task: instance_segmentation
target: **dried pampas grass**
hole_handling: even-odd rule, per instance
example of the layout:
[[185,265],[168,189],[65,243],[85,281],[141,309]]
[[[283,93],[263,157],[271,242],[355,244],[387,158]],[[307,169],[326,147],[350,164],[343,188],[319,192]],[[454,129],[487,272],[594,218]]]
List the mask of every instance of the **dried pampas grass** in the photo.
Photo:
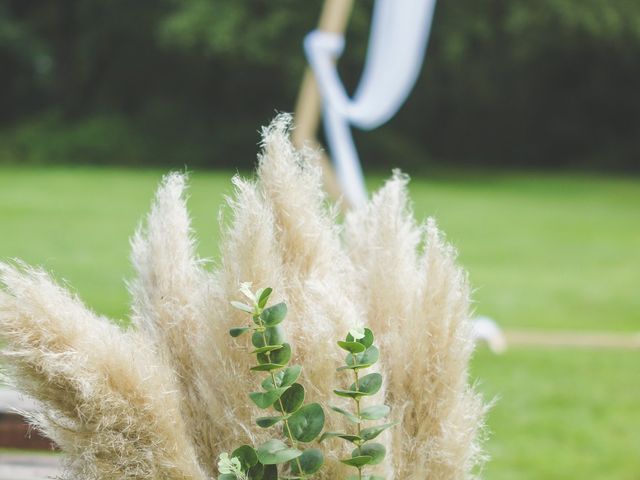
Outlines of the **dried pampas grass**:
[[[288,138],[290,118],[282,114],[265,130],[256,181],[234,178],[235,192],[228,202],[231,218],[222,220],[221,265],[211,273],[197,256],[185,200],[186,176],[172,173],[163,179],[147,219],[132,239],[132,260],[137,274],[131,282],[133,328],[125,331],[95,314],[43,272],[20,264],[0,267],[0,336],[6,343],[3,354],[16,387],[41,402],[43,410],[30,419],[66,452],[68,479],[201,479],[217,477],[217,455],[247,442],[259,442],[267,435],[252,422],[257,413],[245,396],[259,381],[249,370],[251,362],[248,346],[228,336],[228,329],[242,322],[242,314],[230,307],[241,281],[274,288],[274,301],[285,300],[290,310],[284,325],[296,362],[303,365],[303,381],[311,400],[327,405],[339,403],[331,391],[349,381],[334,369],[343,361],[335,342],[357,323],[369,324],[376,334],[382,353],[379,367],[387,381],[378,396],[392,407],[392,417],[401,424],[380,437],[388,452],[385,462],[366,471],[397,479],[471,479],[482,458],[477,439],[485,407],[467,381],[467,367],[473,344],[468,322],[469,292],[465,274],[455,265],[455,254],[431,219],[425,225],[415,223],[407,193],[407,178],[397,172],[367,205],[347,214],[343,233],[321,189],[321,172],[313,166],[312,152],[294,150]],[[336,460],[345,453],[341,441],[329,441],[323,446],[328,460],[318,479],[344,478],[350,470]],[[329,412],[327,429],[338,429],[340,420]]]

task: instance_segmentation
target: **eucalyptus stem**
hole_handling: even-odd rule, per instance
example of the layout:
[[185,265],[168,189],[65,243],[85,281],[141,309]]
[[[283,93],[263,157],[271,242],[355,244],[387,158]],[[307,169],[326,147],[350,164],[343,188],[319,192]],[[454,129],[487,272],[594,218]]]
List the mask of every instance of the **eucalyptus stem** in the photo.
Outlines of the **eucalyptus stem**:
[[[360,403],[360,398],[356,397],[354,400],[356,404],[356,415],[359,420],[361,420]],[[359,374],[357,369],[353,370],[355,378],[355,384],[356,390],[359,390],[360,385],[359,384]],[[359,422],[355,425],[357,425],[357,434],[359,438],[361,434],[361,423]],[[352,354],[353,360],[355,365],[356,359],[355,354]],[[360,453],[360,449],[361,445],[359,441],[358,447]]]
[[394,425],[394,423],[370,426],[363,428],[362,423],[366,420],[378,420],[386,417],[391,409],[386,405],[367,405],[362,409],[361,402],[363,398],[375,395],[380,389],[383,382],[382,375],[376,372],[367,374],[361,377],[359,371],[373,366],[379,360],[379,351],[374,344],[374,334],[369,328],[359,327],[350,330],[344,341],[337,341],[339,347],[349,352],[345,359],[345,364],[337,369],[338,371],[353,370],[354,381],[348,388],[334,390],[335,394],[341,397],[352,399],[355,403],[355,413],[336,406],[330,408],[346,417],[349,422],[356,423],[356,435],[345,432],[325,432],[320,440],[338,437],[355,445],[350,456],[339,461],[358,470],[358,475],[349,477],[361,480],[368,478],[380,479],[380,476],[363,476],[364,467],[378,465],[385,459],[386,451],[384,445],[372,441],[384,431]]
[[284,302],[267,307],[272,288],[263,288],[254,293],[250,289],[250,284],[242,284],[240,290],[250,300],[250,304],[232,301],[232,306],[250,315],[252,320],[249,325],[232,328],[229,332],[232,337],[238,337],[250,331],[257,364],[249,369],[255,372],[262,372],[268,375],[261,383],[262,390],[249,393],[249,397],[256,406],[264,410],[274,408],[278,414],[256,418],[256,423],[261,428],[270,428],[282,423],[283,429],[279,438],[272,438],[257,446],[243,445],[221,460],[218,480],[236,480],[240,478],[250,480],[277,479],[280,467],[291,471],[292,477],[306,480],[319,471],[324,462],[324,456],[318,448],[305,448],[300,444],[312,442],[319,436],[324,426],[325,416],[321,405],[317,403],[304,404],[305,394],[304,386],[297,382],[301,372],[300,365],[288,365],[292,354],[290,345],[284,341],[284,334],[280,325],[288,311]]
[[[356,425],[357,432],[357,436],[360,437],[361,435],[361,420],[360,398],[356,397],[354,400],[356,404],[356,415],[359,421]],[[359,390],[359,374],[357,369],[354,369],[355,383],[356,391]],[[358,479],[362,480],[362,467],[360,466],[356,469],[358,469]],[[361,441],[358,441],[358,453],[361,454]],[[357,363],[355,354],[352,352],[353,363],[355,364]]]
[[[288,438],[290,442],[292,448],[297,449],[297,445],[298,445],[293,436],[289,424],[288,419],[284,417],[283,421]],[[275,374],[270,370],[270,375],[273,385],[277,385]],[[281,398],[278,398],[278,403],[283,414],[285,410]],[[303,472],[302,467],[299,457],[295,459],[298,466],[299,471]],[[267,344],[267,340],[265,330],[262,330],[262,337],[265,344]],[[264,322],[258,316],[259,326],[264,329]],[[270,352],[266,352],[266,356],[269,362],[271,362],[271,357]],[[302,473],[300,478],[308,478],[304,473]]]

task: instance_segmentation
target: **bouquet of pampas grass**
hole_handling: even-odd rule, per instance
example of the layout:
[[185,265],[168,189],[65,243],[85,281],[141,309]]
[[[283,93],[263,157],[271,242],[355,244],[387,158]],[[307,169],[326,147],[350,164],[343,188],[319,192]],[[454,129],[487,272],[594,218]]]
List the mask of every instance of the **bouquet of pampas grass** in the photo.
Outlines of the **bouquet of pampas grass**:
[[[0,265],[0,334],[7,379],[23,392],[39,401],[41,410],[29,419],[65,452],[65,479],[138,479],[195,480],[217,478],[217,456],[244,443],[259,443],[265,433],[253,425],[258,410],[246,398],[258,380],[250,368],[249,346],[228,336],[228,329],[242,322],[242,313],[231,307],[229,301],[237,299],[240,282],[250,281],[256,287],[273,287],[274,300],[285,300],[290,311],[284,326],[310,400],[326,405],[335,401],[332,393],[344,380],[336,369],[344,359],[336,344],[355,324],[365,324],[375,330],[382,355],[378,367],[386,380],[379,394],[391,408],[391,419],[399,423],[380,437],[387,451],[386,460],[372,471],[389,479],[453,480],[474,478],[482,458],[478,440],[485,408],[468,381],[468,364],[473,347],[469,321],[469,291],[466,275],[455,263],[456,252],[448,245],[432,219],[421,225],[414,220],[407,192],[408,178],[396,172],[367,204],[348,213],[341,226],[336,222],[337,210],[329,208],[321,187],[321,176],[310,151],[296,151],[288,139],[290,118],[282,114],[264,131],[256,181],[234,178],[235,191],[228,202],[229,219],[223,216],[219,266],[211,272],[198,257],[185,200],[186,176],[174,173],[164,177],[147,218],[132,239],[132,259],[136,274],[129,287],[132,296],[131,327],[124,329],[91,311],[72,293],[55,283],[47,273],[18,262]],[[317,478],[338,479],[347,477],[349,469],[338,461],[345,447],[338,441],[323,442],[326,462]],[[340,418],[327,414],[327,429],[339,428]]]

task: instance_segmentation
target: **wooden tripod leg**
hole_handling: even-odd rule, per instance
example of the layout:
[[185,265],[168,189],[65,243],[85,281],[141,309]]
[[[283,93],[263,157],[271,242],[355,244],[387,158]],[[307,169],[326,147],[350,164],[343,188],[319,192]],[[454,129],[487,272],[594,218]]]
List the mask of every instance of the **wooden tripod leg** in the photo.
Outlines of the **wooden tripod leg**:
[[[309,67],[305,72],[297,100],[294,119],[295,125],[292,135],[293,142],[299,148],[306,146],[320,150],[320,145],[317,139],[317,134],[322,108],[322,99],[313,73]],[[353,0],[326,0],[320,17],[318,29],[322,31],[342,34],[345,32],[349,17],[353,7]],[[330,196],[336,199],[344,197],[334,170],[326,153],[322,152],[319,160],[323,173],[325,188]]]

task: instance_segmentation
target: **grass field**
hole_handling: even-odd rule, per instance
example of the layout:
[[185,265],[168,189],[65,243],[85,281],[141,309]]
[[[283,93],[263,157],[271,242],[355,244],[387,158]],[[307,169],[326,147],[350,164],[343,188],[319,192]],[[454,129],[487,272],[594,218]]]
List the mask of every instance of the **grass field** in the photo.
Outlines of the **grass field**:
[[[411,189],[419,218],[434,215],[461,253],[461,261],[468,269],[475,289],[476,312],[494,317],[506,327],[554,330],[602,330],[626,332],[640,331],[640,296],[638,292],[640,262],[640,179],[606,178],[569,175],[519,174],[491,174],[458,176],[448,175],[426,180],[414,180]],[[500,396],[488,419],[492,435],[487,446],[493,459],[484,470],[487,479],[603,479],[638,480],[640,476],[640,351],[516,349],[497,357],[481,349],[474,360],[474,373],[487,397]],[[120,319],[126,316],[127,293],[123,281],[129,276],[128,239],[147,208],[161,171],[92,170],[4,168],[0,170],[0,258],[19,257],[54,271],[57,277],[67,280],[87,303],[101,313]],[[190,203],[202,255],[216,258],[217,210],[229,188],[230,173],[196,172],[193,176]],[[370,185],[380,185],[382,178],[373,178]]]

